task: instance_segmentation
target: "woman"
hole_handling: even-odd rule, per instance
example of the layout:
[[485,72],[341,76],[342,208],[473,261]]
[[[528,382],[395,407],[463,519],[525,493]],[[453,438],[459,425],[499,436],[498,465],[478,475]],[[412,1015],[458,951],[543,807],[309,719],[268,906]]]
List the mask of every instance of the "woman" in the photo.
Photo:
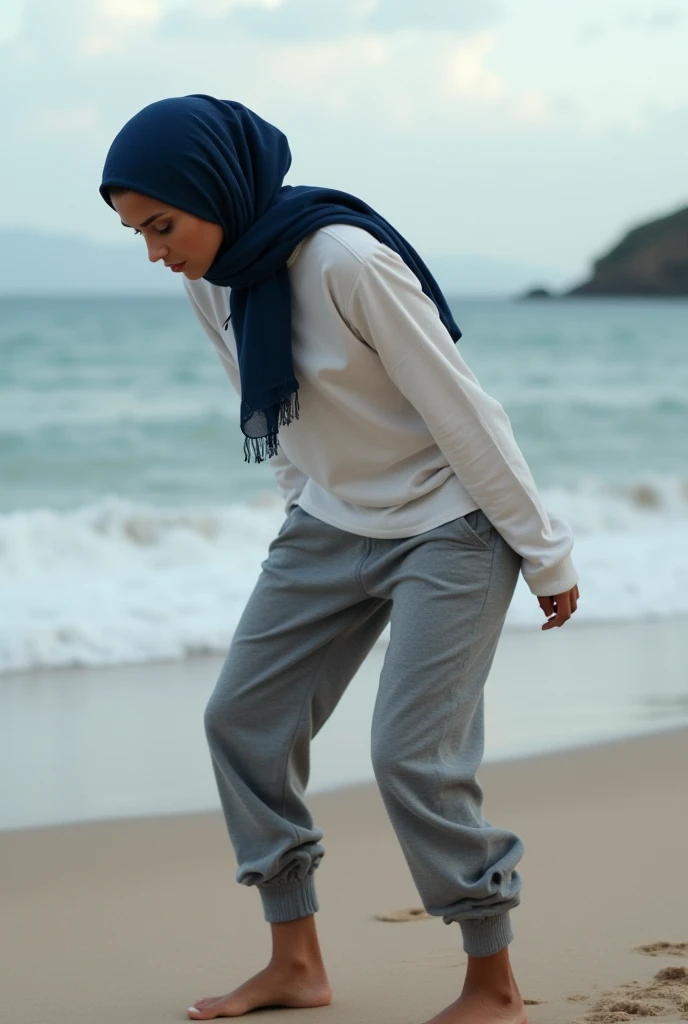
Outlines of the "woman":
[[438,1024],[524,1022],[527,1014],[509,963],[510,910],[519,904],[521,840],[485,820],[476,772],[483,756],[483,690],[520,569],[548,619],[542,629],[561,626],[576,609],[578,594],[569,526],[546,513],[502,407],[485,394],[455,348],[460,335],[444,297],[422,260],[395,229],[365,203],[343,192],[282,185],[292,157],[284,134],[238,103],[198,95],[164,100],[142,109],[115,138],[105,162],[101,193],[125,225],[143,233],[150,257],[183,274],[190,302],[240,397],[246,459],[269,458],[288,513],[241,620],[206,714],[206,728],[222,804],[238,863],[237,881],[257,887],[272,931],[273,955],[267,968],[227,996],[199,1001],[187,1011],[192,1020],[237,1016],[261,1005],[322,1006],[332,999],[313,920],[318,906],[313,876],[325,850],[302,797],[308,780],[310,744],[389,620],[392,631],[374,711],[372,749],[377,782],[426,911],[460,925],[468,966],[461,996],[432,1020]]

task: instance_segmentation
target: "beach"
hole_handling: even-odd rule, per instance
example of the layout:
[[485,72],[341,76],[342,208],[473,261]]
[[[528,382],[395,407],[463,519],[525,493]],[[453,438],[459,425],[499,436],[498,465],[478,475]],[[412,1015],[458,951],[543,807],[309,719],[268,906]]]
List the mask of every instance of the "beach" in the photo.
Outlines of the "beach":
[[[656,1022],[688,1020],[688,929],[685,866],[688,856],[686,789],[688,730],[684,729],[483,767],[480,775],[489,819],[517,830],[524,840],[522,904],[512,913],[516,937],[511,947],[514,970],[534,1024],[618,1021],[643,1017],[648,1007],[662,1011]],[[219,813],[205,813],[152,819],[99,822],[5,833],[0,841],[4,896],[2,940],[2,1019],[15,1024],[155,1024],[186,1019],[185,1008],[202,995],[221,994],[264,966],[269,952],[269,930],[261,918],[257,894],[233,883],[233,859]],[[426,1020],[458,995],[465,963],[458,929],[431,918],[385,923],[374,915],[419,906],[415,890],[374,786],[366,785],[314,796],[311,809],[325,832],[327,853],[317,874],[321,908],[317,923],[335,997],[331,1007],[314,1010],[268,1010],[250,1016],[273,1023],[321,1020],[330,1024],[412,1024]],[[677,944],[655,956],[636,949],[661,942]],[[611,1004],[632,1007],[625,1015],[605,1009]],[[654,994],[641,992],[660,974]]]
[[[5,676],[1,694],[5,830],[0,835],[0,870],[3,880],[2,1019],[15,1024],[145,1024],[186,1019],[185,1008],[200,997],[228,991],[266,964],[270,940],[256,893],[234,883],[234,859],[214,793],[201,725],[202,708],[219,664],[216,658],[181,663]],[[656,1021],[688,1020],[688,900],[683,876],[688,854],[688,701],[685,620],[598,627],[571,627],[546,634],[519,632],[504,635],[487,690],[487,756],[479,774],[488,819],[516,831],[524,840],[522,904],[512,913],[516,938],[511,948],[515,973],[534,1024],[607,1024],[663,1011]],[[465,962],[459,930],[436,920],[380,921],[375,916],[419,907],[417,894],[373,783],[335,784],[367,769],[355,760],[366,745],[377,665],[375,652],[314,746],[312,811],[325,833],[326,856],[316,875],[322,911],[317,919],[335,998],[330,1008],[262,1011],[252,1020],[405,1023],[424,1022],[459,994]],[[533,752],[532,718],[538,722],[545,750]],[[676,944],[654,956],[636,950],[654,943]],[[676,978],[661,976],[654,992],[641,991],[665,968]],[[41,827],[18,827],[22,818],[42,823]],[[46,825],[51,815],[74,823]],[[627,1005],[610,1014],[608,1003]]]

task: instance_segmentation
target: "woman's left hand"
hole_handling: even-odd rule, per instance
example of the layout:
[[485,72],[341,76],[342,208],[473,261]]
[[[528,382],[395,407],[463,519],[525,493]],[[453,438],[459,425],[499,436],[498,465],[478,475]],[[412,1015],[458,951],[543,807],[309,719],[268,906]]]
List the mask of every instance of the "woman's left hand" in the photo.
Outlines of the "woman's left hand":
[[576,611],[579,593],[577,584],[570,591],[549,597],[538,597],[538,601],[544,613],[548,617],[548,621],[542,626],[542,630],[546,630],[563,625]]

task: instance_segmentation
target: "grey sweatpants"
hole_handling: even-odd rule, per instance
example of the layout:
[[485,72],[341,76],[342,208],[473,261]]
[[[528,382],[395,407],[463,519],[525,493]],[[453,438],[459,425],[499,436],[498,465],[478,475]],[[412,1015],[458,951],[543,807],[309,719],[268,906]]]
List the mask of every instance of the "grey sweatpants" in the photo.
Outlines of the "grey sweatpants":
[[323,726],[370,649],[391,617],[391,638],[380,679],[372,725],[372,758],[381,794],[426,911],[461,926],[465,953],[478,957],[494,954],[512,942],[509,911],[520,903],[520,875],[514,868],[523,855],[523,842],[513,833],[491,825],[482,814],[482,790],[475,777],[484,752],[484,687],[519,573],[520,560],[480,510],[415,537],[390,540],[364,538],[328,526],[297,507],[290,512],[262,567],[262,573],[243,614],[206,713],[206,729],[225,818],[238,863],[237,881],[258,887],[268,922],[286,922],[318,911],[313,874],[324,853],[321,831],[315,826],[303,798],[309,775],[309,743]]

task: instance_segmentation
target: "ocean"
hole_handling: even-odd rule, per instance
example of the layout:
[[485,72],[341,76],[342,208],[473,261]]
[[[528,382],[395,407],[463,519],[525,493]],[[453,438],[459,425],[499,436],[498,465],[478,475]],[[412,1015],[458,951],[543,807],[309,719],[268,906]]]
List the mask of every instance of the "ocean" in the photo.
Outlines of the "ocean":
[[[244,465],[237,400],[211,346],[182,296],[170,298],[0,298],[0,672],[71,666],[100,666],[184,659],[197,654],[224,652],[283,512],[268,466]],[[459,347],[484,388],[503,403],[548,508],[572,524],[582,597],[574,623],[657,619],[688,613],[688,366],[686,301],[602,300],[523,302],[457,299],[451,306],[464,334]],[[537,629],[545,619],[521,580],[507,620],[507,629]]]

